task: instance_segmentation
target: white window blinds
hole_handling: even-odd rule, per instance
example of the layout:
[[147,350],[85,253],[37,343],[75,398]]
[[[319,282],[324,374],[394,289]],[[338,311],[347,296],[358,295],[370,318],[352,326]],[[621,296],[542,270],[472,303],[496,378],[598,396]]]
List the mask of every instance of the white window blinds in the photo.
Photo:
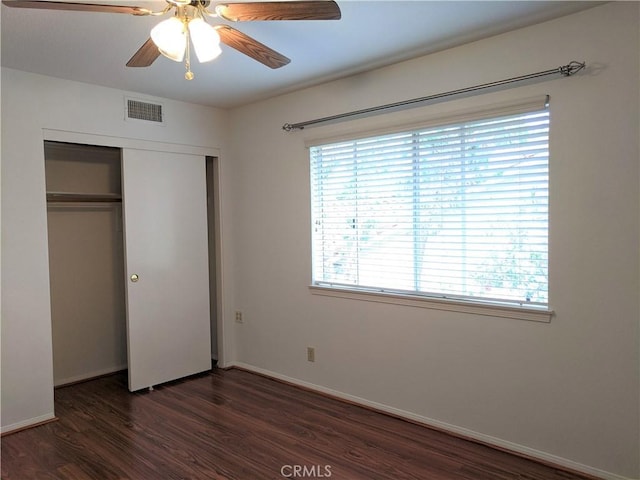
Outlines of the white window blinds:
[[548,304],[548,110],[537,110],[514,114],[311,147],[312,277],[313,285],[361,289],[444,298],[537,306]]

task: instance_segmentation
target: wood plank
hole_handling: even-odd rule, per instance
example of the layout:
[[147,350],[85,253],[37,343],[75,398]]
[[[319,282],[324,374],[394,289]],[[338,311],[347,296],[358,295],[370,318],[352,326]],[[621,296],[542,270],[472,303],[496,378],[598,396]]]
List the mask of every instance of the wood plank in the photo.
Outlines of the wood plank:
[[235,370],[216,370],[159,386],[152,392],[128,393],[126,372],[55,390],[56,413],[60,421],[4,437],[1,446],[2,461],[1,472],[3,480],[34,478],[79,479],[165,479],[174,478],[238,480],[280,478],[295,466],[315,472],[316,478],[329,477],[353,480],[387,479],[446,480],[507,480],[521,478],[532,480],[586,480],[594,478],[547,465],[319,394],[244,371]]

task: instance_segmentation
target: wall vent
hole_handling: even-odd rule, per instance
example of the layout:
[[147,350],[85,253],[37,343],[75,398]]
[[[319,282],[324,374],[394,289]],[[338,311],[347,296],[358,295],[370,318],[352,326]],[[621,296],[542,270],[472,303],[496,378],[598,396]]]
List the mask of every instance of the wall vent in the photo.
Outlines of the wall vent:
[[126,101],[126,118],[129,119],[140,120],[158,123],[164,123],[163,114],[163,108],[162,104],[150,103],[138,100],[127,98]]

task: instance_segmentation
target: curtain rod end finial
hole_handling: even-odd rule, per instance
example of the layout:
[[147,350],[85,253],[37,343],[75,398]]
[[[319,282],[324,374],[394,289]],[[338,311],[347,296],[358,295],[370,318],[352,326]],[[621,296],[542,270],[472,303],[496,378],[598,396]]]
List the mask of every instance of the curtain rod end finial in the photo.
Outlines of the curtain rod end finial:
[[282,129],[288,132],[290,132],[297,129],[302,130],[304,129],[304,125],[296,124],[285,123],[282,127]]
[[578,72],[586,67],[586,62],[571,61],[570,63],[566,65],[559,68],[560,73],[565,76],[570,76]]

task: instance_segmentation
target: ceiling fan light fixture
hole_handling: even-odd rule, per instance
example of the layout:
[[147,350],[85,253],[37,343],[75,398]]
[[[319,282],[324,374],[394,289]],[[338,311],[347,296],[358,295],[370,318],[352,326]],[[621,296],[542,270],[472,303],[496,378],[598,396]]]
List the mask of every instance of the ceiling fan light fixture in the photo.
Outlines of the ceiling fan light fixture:
[[174,61],[179,62],[183,60],[187,44],[187,37],[184,24],[179,18],[174,16],[157,24],[151,31],[150,36],[160,52],[166,57]]
[[196,55],[200,63],[208,62],[213,60],[221,54],[220,41],[220,37],[215,28],[208,24],[201,18],[193,18],[188,25],[189,31]]
[[31,9],[65,10],[83,12],[98,12],[128,14],[139,16],[160,16],[173,12],[175,17],[158,23],[151,31],[151,38],[147,39],[126,64],[127,67],[148,67],[161,55],[177,62],[185,62],[187,80],[194,77],[190,69],[191,61],[191,49],[190,36],[194,37],[194,51],[201,62],[211,61],[221,53],[219,42],[226,45],[272,69],[283,67],[289,63],[290,59],[229,25],[221,24],[214,27],[206,25],[205,17],[218,17],[228,21],[314,20],[336,20],[341,18],[340,8],[334,0],[233,0],[226,4],[224,0],[165,0],[166,4],[162,10],[155,11],[139,7],[117,4],[120,0],[107,4],[102,0],[98,3],[78,3],[86,0],[0,0],[3,6]]

